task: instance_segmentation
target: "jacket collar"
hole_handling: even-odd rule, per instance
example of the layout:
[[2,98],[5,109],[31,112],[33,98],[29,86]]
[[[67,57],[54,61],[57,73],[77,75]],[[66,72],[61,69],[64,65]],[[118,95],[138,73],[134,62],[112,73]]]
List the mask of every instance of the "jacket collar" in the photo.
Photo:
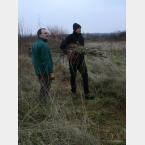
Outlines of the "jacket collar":
[[81,35],[81,33],[77,33],[74,31],[73,30],[73,34],[79,36]]
[[40,37],[37,37],[39,38],[37,39],[42,41],[47,42],[47,40]]

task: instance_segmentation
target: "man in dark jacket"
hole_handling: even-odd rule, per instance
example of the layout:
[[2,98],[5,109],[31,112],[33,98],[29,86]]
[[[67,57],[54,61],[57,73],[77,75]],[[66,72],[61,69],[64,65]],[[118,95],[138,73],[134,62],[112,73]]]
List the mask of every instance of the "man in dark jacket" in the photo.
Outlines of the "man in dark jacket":
[[40,93],[39,98],[41,102],[46,103],[48,95],[48,92],[50,87],[50,83],[53,78],[54,78],[53,73],[53,63],[51,54],[50,49],[47,42],[48,38],[48,33],[47,29],[43,28],[42,28],[38,30],[37,34],[38,38],[37,41],[32,44],[32,62],[34,66],[35,72],[37,76],[39,79],[40,84],[41,88],[40,89]]
[[73,33],[67,36],[65,40],[61,42],[60,48],[63,52],[63,53],[68,55],[69,65],[69,66],[71,77],[70,76],[71,91],[74,97],[75,95],[76,97],[76,79],[77,69],[80,72],[83,80],[84,96],[87,99],[92,99],[92,98],[89,94],[88,77],[87,67],[86,65],[84,56],[85,52],[84,43],[84,39],[81,33],[81,26],[79,24],[75,23],[73,25]]

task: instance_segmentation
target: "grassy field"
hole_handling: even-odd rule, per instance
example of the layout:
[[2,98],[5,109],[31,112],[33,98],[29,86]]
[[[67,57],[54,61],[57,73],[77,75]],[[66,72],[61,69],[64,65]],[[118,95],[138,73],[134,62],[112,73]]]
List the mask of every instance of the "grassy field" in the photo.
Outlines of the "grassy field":
[[19,104],[18,108],[19,132],[19,145],[126,145],[126,72],[126,41],[104,41],[100,42],[94,41],[87,41],[85,45],[88,49],[88,53],[86,56],[86,62],[88,69],[90,90],[92,94],[97,97],[93,100],[84,100],[82,96],[83,94],[82,82],[80,74],[77,75],[77,94],[78,98],[76,100],[72,100],[70,93],[69,75],[68,62],[66,57],[62,57],[57,51],[53,51],[54,71],[56,79],[52,83],[50,92],[51,96],[46,106],[40,105],[38,100],[39,88],[39,83],[37,77],[35,76],[31,60],[31,56],[27,53],[19,53],[19,59],[18,61],[19,65],[18,72],[19,76],[18,80],[19,88],[19,99],[18,97]]

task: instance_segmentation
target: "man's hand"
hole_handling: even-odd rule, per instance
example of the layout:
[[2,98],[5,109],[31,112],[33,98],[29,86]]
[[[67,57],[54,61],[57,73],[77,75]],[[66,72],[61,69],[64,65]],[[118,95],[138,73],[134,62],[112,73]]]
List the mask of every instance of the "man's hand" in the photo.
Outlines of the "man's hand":
[[50,73],[50,80],[55,80],[55,77],[53,73]]

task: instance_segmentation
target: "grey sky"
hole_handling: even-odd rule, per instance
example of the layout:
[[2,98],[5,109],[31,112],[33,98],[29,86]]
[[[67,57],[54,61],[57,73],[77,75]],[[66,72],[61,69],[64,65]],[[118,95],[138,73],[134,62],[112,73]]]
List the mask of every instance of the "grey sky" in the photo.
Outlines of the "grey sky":
[[88,33],[87,32],[93,33],[98,32],[100,33],[126,30],[126,1],[124,0],[19,0],[19,7],[18,5],[19,11],[19,22],[24,23],[24,26],[34,33],[35,32],[36,32],[39,27],[54,26],[62,27],[63,29],[67,30],[68,34],[72,32],[72,24],[75,22],[81,24],[82,28],[82,32]]

